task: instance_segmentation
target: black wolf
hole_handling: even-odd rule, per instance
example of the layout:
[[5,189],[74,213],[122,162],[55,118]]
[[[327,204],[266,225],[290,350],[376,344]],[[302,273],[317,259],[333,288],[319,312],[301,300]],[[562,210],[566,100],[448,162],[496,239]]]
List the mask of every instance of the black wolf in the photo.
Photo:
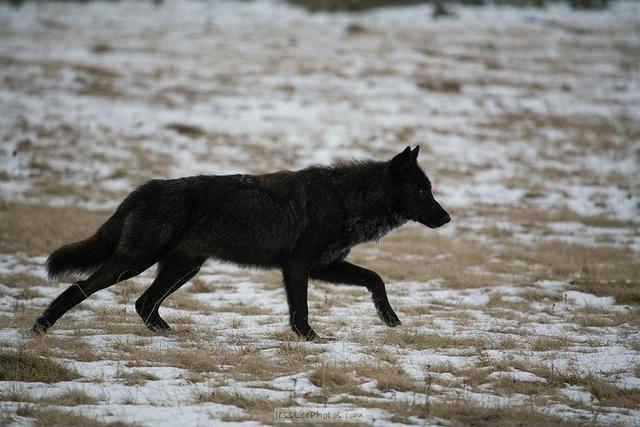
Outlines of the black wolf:
[[88,279],[78,281],[58,296],[35,322],[33,333],[45,333],[63,314],[95,292],[137,275],[158,262],[157,278],[135,303],[136,310],[151,330],[166,330],[170,327],[160,316],[158,310],[163,301],[196,274],[206,259],[212,258],[250,266],[281,268],[289,307],[289,321],[293,331],[309,341],[318,337],[308,322],[307,289],[309,278],[325,281],[366,287],[371,294],[379,316],[388,326],[395,327],[401,323],[388,301],[384,282],[377,273],[345,261],[351,247],[360,243],[377,239],[409,220],[417,221],[433,229],[450,222],[450,216],[433,197],[430,181],[417,164],[418,149],[407,148],[387,162],[371,161],[355,162],[324,167],[314,166],[298,171],[284,171],[263,175],[199,176],[168,180],[152,180],[133,191],[94,235],[86,240],[61,247],[50,256],[47,262],[50,277],[55,278],[65,273],[91,274]]

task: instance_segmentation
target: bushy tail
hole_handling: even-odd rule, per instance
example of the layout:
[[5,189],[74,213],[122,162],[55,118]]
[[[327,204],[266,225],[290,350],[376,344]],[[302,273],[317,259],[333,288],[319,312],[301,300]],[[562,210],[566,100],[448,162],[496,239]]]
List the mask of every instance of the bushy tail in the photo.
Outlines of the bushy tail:
[[94,272],[115,250],[118,244],[126,215],[119,209],[116,213],[109,218],[106,223],[102,225],[94,235],[85,240],[60,247],[50,255],[47,261],[48,276],[52,279],[57,279],[64,275],[68,275],[77,277]]

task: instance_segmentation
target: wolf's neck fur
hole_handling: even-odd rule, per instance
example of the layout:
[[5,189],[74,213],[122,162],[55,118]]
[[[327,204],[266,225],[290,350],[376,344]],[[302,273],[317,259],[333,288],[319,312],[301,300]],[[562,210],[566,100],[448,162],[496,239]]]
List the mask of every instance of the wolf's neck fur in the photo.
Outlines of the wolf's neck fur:
[[394,204],[393,188],[390,181],[389,164],[385,162],[355,162],[344,165],[334,166],[332,177],[337,190],[347,211],[347,227],[348,233],[355,244],[371,240],[377,240],[395,228],[405,223],[408,219],[403,217]]

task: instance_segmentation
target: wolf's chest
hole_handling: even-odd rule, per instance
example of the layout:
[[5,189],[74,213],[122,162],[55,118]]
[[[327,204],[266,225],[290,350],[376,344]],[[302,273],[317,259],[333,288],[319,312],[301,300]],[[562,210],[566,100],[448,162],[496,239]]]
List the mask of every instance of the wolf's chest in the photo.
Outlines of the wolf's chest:
[[346,257],[350,249],[358,244],[374,240],[378,240],[395,228],[405,223],[407,220],[397,216],[387,218],[374,220],[361,218],[352,219],[343,224],[341,236],[331,243],[317,260],[316,263],[322,265],[326,265]]
[[378,240],[403,223],[401,219],[397,217],[387,218],[374,220],[368,219],[355,219],[347,222],[344,226],[344,232],[342,240],[342,243],[349,247],[362,243],[375,240]]

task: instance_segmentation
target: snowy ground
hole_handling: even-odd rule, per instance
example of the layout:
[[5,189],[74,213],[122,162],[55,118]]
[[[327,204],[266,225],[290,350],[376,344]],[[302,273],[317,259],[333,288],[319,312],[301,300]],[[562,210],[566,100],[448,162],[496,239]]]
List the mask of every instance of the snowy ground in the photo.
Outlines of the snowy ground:
[[[637,3],[618,2],[605,12],[578,12],[556,5],[547,9],[454,8],[456,17],[432,21],[429,6],[386,9],[359,15],[310,14],[277,2],[166,2],[162,5],[127,1],[79,3],[30,2],[17,9],[0,3],[0,230],[0,424],[89,424],[210,425],[214,422],[254,424],[273,423],[273,407],[296,407],[362,411],[364,424],[503,424],[507,425],[640,424],[640,235],[638,178],[640,170],[640,36]],[[351,254],[352,261],[378,271],[387,281],[388,294],[404,325],[390,330],[380,322],[365,290],[311,283],[311,323],[319,333],[337,338],[328,344],[302,343],[287,331],[285,298],[277,272],[249,271],[209,262],[197,278],[169,299],[162,313],[175,330],[161,335],[145,331],[132,306],[154,271],[95,295],[64,318],[44,338],[33,338],[26,332],[41,309],[69,284],[47,282],[43,266],[46,255],[59,245],[88,236],[132,187],[153,177],[242,172],[256,173],[354,158],[385,159],[415,143],[422,145],[421,163],[434,182],[435,194],[455,219],[436,233],[412,224]]]

